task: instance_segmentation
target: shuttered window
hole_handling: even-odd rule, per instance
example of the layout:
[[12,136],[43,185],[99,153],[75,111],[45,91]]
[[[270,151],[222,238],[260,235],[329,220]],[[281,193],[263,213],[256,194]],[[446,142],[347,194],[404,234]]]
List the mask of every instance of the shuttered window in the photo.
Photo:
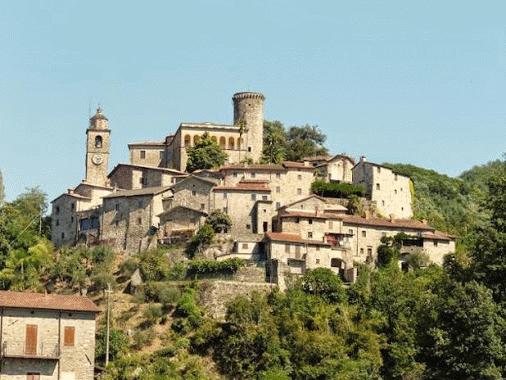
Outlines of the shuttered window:
[[75,331],[75,327],[70,326],[66,326],[64,329],[64,346],[69,347],[73,347],[74,345]]
[[37,353],[37,325],[26,325],[26,333],[25,350],[25,354],[28,355],[36,355]]

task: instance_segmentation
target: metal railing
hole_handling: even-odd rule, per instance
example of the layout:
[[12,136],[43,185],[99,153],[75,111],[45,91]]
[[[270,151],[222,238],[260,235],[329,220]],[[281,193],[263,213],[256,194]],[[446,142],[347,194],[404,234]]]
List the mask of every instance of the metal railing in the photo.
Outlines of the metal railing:
[[61,353],[60,348],[58,344],[45,344],[42,342],[36,346],[28,346],[27,348],[26,342],[16,342],[4,341],[1,348],[1,357],[36,358],[59,358]]

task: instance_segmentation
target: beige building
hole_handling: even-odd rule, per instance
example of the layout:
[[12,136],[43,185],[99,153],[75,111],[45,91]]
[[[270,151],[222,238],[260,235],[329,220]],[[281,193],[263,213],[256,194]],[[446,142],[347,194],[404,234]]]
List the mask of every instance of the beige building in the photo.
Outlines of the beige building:
[[0,379],[24,380],[31,380],[90,380],[94,379],[95,337],[95,315],[101,311],[87,298],[79,296],[69,296],[1,291],[0,296],[1,319],[0,323],[1,359]]
[[359,163],[352,169],[353,175],[353,183],[364,187],[366,191],[366,198],[375,202],[378,213],[387,218],[391,213],[397,218],[407,219],[413,217],[412,206],[411,181],[409,177],[395,172],[390,169],[380,165],[368,162],[362,157]]
[[205,123],[181,123],[174,135],[169,135],[162,141],[141,142],[129,144],[130,158],[131,164],[170,168],[185,171],[187,162],[187,149],[194,146],[204,133],[208,133],[215,142],[219,144],[228,157],[228,163],[236,163],[246,159],[252,159],[255,163],[260,160],[262,153],[263,141],[264,95],[252,92],[244,92],[233,95],[234,116],[232,125]]
[[338,154],[333,156],[329,155],[310,157],[306,157],[300,161],[303,162],[310,162],[315,168],[315,176],[328,182],[334,181],[335,182],[352,183],[352,169],[355,165],[355,160],[345,154]]
[[177,180],[188,176],[188,174],[177,170],[134,164],[117,164],[108,176],[110,184],[115,188],[125,190],[131,190],[154,187],[167,186],[174,184]]

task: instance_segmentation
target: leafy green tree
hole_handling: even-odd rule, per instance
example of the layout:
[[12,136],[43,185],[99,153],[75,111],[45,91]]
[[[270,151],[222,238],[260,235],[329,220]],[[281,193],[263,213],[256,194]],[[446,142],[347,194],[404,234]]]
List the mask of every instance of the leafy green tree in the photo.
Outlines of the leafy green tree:
[[348,183],[342,183],[326,182],[322,180],[315,180],[311,185],[311,189],[312,193],[325,197],[342,198],[347,198],[349,199],[354,196],[361,197],[365,196],[365,188],[360,185],[355,185]]
[[286,150],[285,146],[286,142],[286,132],[283,124],[279,121],[264,121],[264,131],[263,146],[261,162],[266,164],[270,163],[275,164],[281,164],[285,160]]
[[505,322],[499,315],[500,308],[494,302],[489,290],[475,282],[464,284],[451,281],[435,290],[436,296],[431,297],[421,310],[420,325],[417,337],[420,347],[416,358],[426,366],[424,378],[429,379],[503,379],[506,354],[504,344],[501,340],[505,333]]
[[189,148],[187,152],[188,157],[186,170],[191,173],[192,172],[199,169],[210,169],[218,167],[224,164],[227,158],[227,154],[223,152],[221,148],[216,142],[212,140],[210,135],[206,132],[195,144],[194,146]]
[[321,132],[317,126],[306,125],[301,127],[293,126],[288,130],[285,147],[286,151],[286,159],[290,161],[297,161],[305,157],[311,156],[324,155],[328,154],[328,149],[322,145],[326,142],[326,135]]
[[209,224],[216,233],[228,232],[228,231],[232,226],[232,222],[230,216],[218,209],[214,209],[211,213],[206,219],[206,224]]
[[346,301],[347,297],[341,279],[328,268],[317,268],[312,270],[308,270],[301,280],[301,287],[304,292],[321,297],[328,302],[335,303],[340,303]]
[[196,235],[192,237],[187,246],[185,251],[187,255],[192,259],[198,252],[203,250],[208,247],[211,243],[215,236],[215,233],[212,227],[208,224],[204,224],[199,230]]
[[[124,355],[128,353],[130,344],[128,336],[121,330],[114,327],[110,329],[109,344],[109,355],[110,360],[114,360],[118,358],[122,354]],[[96,348],[95,355],[97,360],[101,363],[105,363],[106,345],[106,326],[101,326],[96,335]]]

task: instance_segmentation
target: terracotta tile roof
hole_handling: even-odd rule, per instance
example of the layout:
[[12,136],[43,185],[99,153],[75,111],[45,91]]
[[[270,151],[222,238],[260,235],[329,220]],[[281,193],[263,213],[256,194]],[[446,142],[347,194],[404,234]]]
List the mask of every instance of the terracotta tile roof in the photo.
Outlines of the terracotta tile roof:
[[70,193],[64,193],[62,194],[50,202],[52,203],[56,202],[59,199],[65,196],[67,196],[78,199],[86,201],[91,201],[91,197],[86,197],[79,194],[74,193],[68,194]]
[[328,245],[330,245],[328,243],[321,241],[309,240],[305,240],[300,237],[300,235],[284,233],[274,232],[268,232],[265,236],[272,241],[292,242],[297,243],[305,244]]
[[284,170],[283,166],[274,164],[230,164],[220,167],[219,171],[234,170],[256,170],[277,171],[282,171]]
[[130,143],[128,144],[129,148],[131,146],[141,145],[139,146],[164,146],[166,142],[162,141],[140,141],[142,142],[138,142]]
[[316,156],[311,156],[305,157],[300,160],[301,162],[308,161],[326,161],[332,158],[334,156],[330,155],[320,155]]
[[456,237],[445,233],[440,231],[435,230],[434,232],[423,232],[421,236],[425,239],[440,240],[454,240],[457,238]]
[[314,168],[314,166],[310,164],[308,165],[307,163],[301,162],[286,161],[282,163],[282,166],[286,168],[293,168],[304,169],[313,170]]
[[53,294],[46,294],[22,292],[0,291],[0,307],[11,308],[43,309],[50,310],[79,311],[97,313],[101,311],[89,298],[77,295],[73,295],[69,296]]
[[168,174],[177,175],[188,175],[187,173],[183,172],[173,169],[156,167],[136,164],[118,163],[108,175],[109,179],[119,168],[123,167],[136,168],[150,170],[163,172]]
[[324,213],[322,211],[324,210],[319,210],[318,215],[314,212],[294,211],[287,211],[280,215],[281,218],[294,217],[310,218],[315,219],[337,219],[341,220],[343,216],[343,214]]
[[403,228],[417,230],[435,231],[435,229],[422,222],[414,220],[402,219],[395,219],[391,221],[388,219],[371,218],[367,218],[351,215],[341,215],[343,222],[351,224],[355,224],[364,225],[385,227],[390,228]]
[[166,190],[170,189],[171,186],[162,186],[160,187],[155,187],[138,189],[130,190],[120,190],[114,193],[109,194],[103,197],[104,199],[106,198],[129,197],[134,196],[153,195],[158,194]]

